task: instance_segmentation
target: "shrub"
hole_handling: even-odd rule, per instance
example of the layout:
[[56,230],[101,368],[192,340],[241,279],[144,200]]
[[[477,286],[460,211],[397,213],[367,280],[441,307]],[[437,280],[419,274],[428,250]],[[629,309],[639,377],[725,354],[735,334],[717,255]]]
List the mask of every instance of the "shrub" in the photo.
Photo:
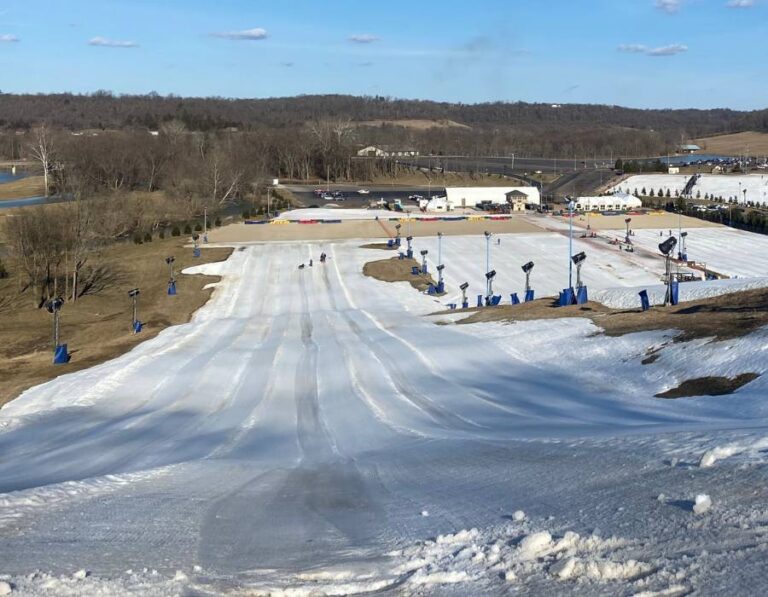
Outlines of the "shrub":
[[195,224],[194,229],[197,233],[198,232],[202,231],[203,228],[201,224],[199,222]]
[[243,209],[242,216],[245,219],[247,219],[251,217],[251,213],[250,210],[246,210],[248,209],[244,210]]
[[133,237],[133,242],[138,245],[143,244],[142,237],[139,233],[135,233]]
[[171,235],[175,237],[177,237],[181,235],[181,232],[178,226],[174,226],[172,229]]
[[214,224],[216,227],[220,227],[222,224],[221,219],[218,217],[217,217],[214,222]]
[[144,242],[152,242],[153,239],[151,233],[147,232],[146,234],[145,232],[144,239],[143,237]]
[[186,224],[183,231],[185,235],[191,234],[192,233],[192,229],[190,225],[188,224]]
[[165,229],[163,228],[162,227],[159,231],[158,236],[161,240],[165,238]]
[[9,274],[2,260],[0,260],[0,279],[8,278]]

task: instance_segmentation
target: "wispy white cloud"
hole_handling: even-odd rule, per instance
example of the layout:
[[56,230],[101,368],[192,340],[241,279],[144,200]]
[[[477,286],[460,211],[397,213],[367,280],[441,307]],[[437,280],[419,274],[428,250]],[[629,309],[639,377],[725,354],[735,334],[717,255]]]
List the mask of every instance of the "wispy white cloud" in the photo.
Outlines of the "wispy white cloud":
[[648,49],[647,46],[640,44],[622,44],[618,46],[618,51],[626,53],[646,53]]
[[13,34],[0,34],[0,43],[12,43],[19,42],[20,38],[17,36]]
[[215,37],[237,41],[256,41],[266,39],[268,36],[268,32],[263,28],[254,28],[246,30],[225,32],[218,32],[210,34]]
[[88,40],[88,45],[101,47],[124,48],[135,48],[139,47],[139,44],[133,41],[115,40],[99,36],[98,36]]
[[660,10],[668,14],[673,14],[679,12],[681,5],[681,0],[655,0],[655,7]]
[[637,53],[655,57],[670,56],[682,53],[687,51],[688,47],[683,44],[672,44],[653,48],[640,44],[622,44],[617,48],[619,52],[630,53]]
[[755,0],[729,0],[726,5],[727,7],[732,8],[750,8],[756,5]]
[[654,48],[647,50],[646,54],[650,56],[670,56],[682,53],[688,51],[688,47],[683,44],[672,44],[670,45]]
[[355,43],[366,44],[372,43],[380,40],[379,36],[367,33],[359,34],[351,35],[348,40]]

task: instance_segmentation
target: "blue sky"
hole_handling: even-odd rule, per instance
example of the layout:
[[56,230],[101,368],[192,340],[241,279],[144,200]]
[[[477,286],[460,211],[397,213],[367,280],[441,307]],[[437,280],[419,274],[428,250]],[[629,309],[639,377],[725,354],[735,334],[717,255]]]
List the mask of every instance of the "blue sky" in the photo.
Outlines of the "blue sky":
[[200,96],[267,97],[322,93],[343,93],[468,102],[501,101],[538,101],[564,103],[602,103],[641,107],[728,107],[738,109],[756,109],[768,107],[768,0],[408,0],[369,1],[365,0],[1,0],[0,5],[0,90],[7,92],[87,92],[105,88],[118,93],[157,93]]

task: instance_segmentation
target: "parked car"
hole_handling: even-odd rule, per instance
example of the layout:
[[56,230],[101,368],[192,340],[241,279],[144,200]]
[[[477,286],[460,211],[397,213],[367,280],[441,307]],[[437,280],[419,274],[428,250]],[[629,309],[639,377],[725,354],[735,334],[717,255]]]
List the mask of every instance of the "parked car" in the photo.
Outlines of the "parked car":
[[322,195],[322,199],[326,201],[330,201],[334,199],[333,195],[329,194],[330,193],[326,193]]
[[358,190],[357,193],[361,195],[366,195],[370,194],[370,191],[368,189],[362,188]]

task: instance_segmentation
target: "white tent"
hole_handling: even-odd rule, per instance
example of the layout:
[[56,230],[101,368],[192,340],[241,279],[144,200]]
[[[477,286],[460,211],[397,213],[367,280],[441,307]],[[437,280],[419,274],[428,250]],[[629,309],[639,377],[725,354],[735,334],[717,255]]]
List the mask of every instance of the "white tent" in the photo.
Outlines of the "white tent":
[[448,202],[457,208],[464,207],[473,207],[484,201],[488,201],[497,204],[507,204],[506,194],[515,190],[522,192],[528,196],[528,203],[540,205],[540,194],[538,188],[534,187],[446,187],[446,195]]
[[620,193],[611,195],[595,197],[580,197],[575,199],[576,209],[583,211],[607,211],[611,210],[620,211],[642,207],[642,203],[640,199],[630,194],[624,194]]

